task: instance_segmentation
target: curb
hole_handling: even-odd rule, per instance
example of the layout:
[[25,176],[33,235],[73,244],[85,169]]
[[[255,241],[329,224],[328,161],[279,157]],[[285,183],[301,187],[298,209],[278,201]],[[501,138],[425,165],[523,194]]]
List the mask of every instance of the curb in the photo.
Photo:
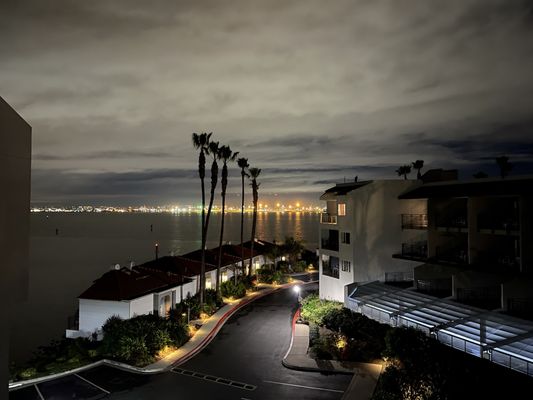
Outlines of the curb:
[[281,289],[286,289],[296,284],[301,284],[314,283],[312,282],[293,282],[269,289],[264,290],[264,292],[249,298],[236,304],[233,308],[227,311],[220,319],[212,330],[196,347],[169,366],[158,368],[143,368],[137,367],[124,363],[107,359],[103,359],[90,364],[73,369],[54,374],[22,381],[13,382],[8,384],[8,390],[13,391],[37,384],[60,378],[94,368],[103,365],[109,365],[126,371],[144,375],[150,375],[165,372],[191,359],[208,345],[220,330],[227,320],[231,316],[243,307],[256,300]]
[[292,349],[294,337],[296,321],[300,315],[300,307],[294,314],[291,326],[292,327],[291,334],[291,339],[288,351],[287,352],[281,362],[283,366],[289,369],[300,371],[309,372],[318,372],[324,374],[331,374],[354,375],[357,371],[345,371],[332,369],[324,369],[317,367],[306,367],[293,364],[289,363],[287,359]]

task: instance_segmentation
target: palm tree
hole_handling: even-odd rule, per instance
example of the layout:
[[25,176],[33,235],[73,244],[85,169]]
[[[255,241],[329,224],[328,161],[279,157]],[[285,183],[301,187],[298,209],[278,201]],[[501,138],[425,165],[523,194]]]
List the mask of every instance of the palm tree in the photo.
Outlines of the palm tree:
[[249,166],[247,158],[239,158],[237,161],[239,168],[241,168],[241,182],[242,186],[241,195],[241,228],[240,232],[241,254],[241,264],[243,276],[245,271],[244,254],[243,240],[244,234],[244,208],[245,200],[244,181],[245,177],[248,177],[246,170]]
[[226,191],[228,180],[228,171],[227,162],[229,161],[234,162],[239,153],[237,152],[232,152],[229,146],[221,146],[219,154],[220,154],[220,158],[223,162],[222,174],[221,179],[221,194],[222,200],[221,213],[221,223],[219,243],[219,249],[217,270],[216,279],[216,289],[217,293],[220,293],[220,273],[222,261],[222,246],[224,230],[225,212],[225,207]]
[[219,142],[210,142],[206,153],[212,156],[211,175],[211,182],[210,199],[207,212],[205,224],[206,238],[207,235],[212,207],[214,199],[215,190],[218,182],[218,160],[220,159]]
[[509,158],[506,156],[500,156],[502,157],[497,157],[495,160],[500,170],[500,174],[502,179],[506,177],[513,168],[514,166],[513,164],[509,162]]
[[248,171],[251,182],[253,198],[253,216],[252,221],[251,244],[251,253],[249,265],[248,276],[251,276],[252,266],[252,262],[254,254],[254,246],[256,227],[257,213],[258,193],[258,189],[260,184],[257,183],[257,179],[261,172],[261,169],[255,168],[250,168]]
[[204,184],[205,174],[205,167],[206,161],[205,154],[209,144],[212,133],[200,133],[202,134],[193,133],[192,136],[193,145],[195,148],[200,150],[199,157],[199,175],[201,182],[202,203],[201,216],[202,240],[201,265],[200,278],[200,304],[203,306],[205,282],[205,245],[206,241],[205,218],[205,188]]
[[302,242],[291,237],[286,237],[284,242],[282,246],[284,253],[288,255],[289,259],[289,264],[291,268],[295,266],[299,256],[300,256],[304,249],[305,249]]
[[401,176],[403,175],[405,180],[407,180],[407,173],[408,175],[411,171],[411,166],[409,165],[404,165],[400,167],[396,170],[396,171],[399,176]]
[[424,161],[422,160],[416,160],[416,161],[412,163],[412,167],[417,170],[417,179],[421,179],[421,175],[420,170],[422,169],[424,165]]

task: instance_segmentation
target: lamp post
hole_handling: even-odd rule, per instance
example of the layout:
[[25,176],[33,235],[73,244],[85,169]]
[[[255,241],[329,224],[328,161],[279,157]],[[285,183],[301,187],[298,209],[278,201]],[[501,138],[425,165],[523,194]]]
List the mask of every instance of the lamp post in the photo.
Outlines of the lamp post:
[[300,286],[295,286],[294,285],[293,290],[297,295],[297,299],[299,303],[301,302],[301,298],[300,293],[301,290]]

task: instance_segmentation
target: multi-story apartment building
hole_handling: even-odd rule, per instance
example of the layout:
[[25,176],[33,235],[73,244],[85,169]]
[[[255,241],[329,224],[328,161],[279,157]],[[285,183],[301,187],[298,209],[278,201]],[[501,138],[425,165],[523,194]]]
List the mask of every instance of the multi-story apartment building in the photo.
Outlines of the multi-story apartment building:
[[29,253],[29,225],[30,191],[31,147],[31,128],[0,96],[0,185],[2,192],[0,199],[0,252],[2,259],[0,266],[0,383],[0,399],[7,399],[8,395],[7,391],[9,344],[9,327],[10,315],[18,303],[26,300],[28,287]]
[[421,185],[422,181],[404,180],[373,180],[338,184],[324,192],[320,199],[326,201],[326,211],[321,215],[319,239],[320,297],[344,302],[345,286],[354,282],[363,282],[375,280],[390,281],[395,280],[412,279],[413,268],[421,262],[416,258],[394,258],[390,256],[398,249],[398,243],[426,242],[426,199],[415,199],[408,201],[397,199],[401,193]]
[[453,181],[428,183],[407,191],[398,197],[406,201],[427,200],[428,218],[427,243],[405,243],[399,258],[409,258],[409,249],[418,249],[416,256],[427,262],[414,270],[414,286],[420,291],[443,297],[450,296],[458,301],[488,309],[499,309],[518,315],[533,317],[533,176],[515,176],[517,177],[479,179],[470,181]]

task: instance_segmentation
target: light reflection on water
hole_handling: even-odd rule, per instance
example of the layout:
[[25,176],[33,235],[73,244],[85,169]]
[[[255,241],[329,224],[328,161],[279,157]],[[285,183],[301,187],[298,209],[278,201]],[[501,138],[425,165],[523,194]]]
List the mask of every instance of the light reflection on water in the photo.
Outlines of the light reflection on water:
[[[154,257],[154,243],[159,243],[160,255],[182,254],[201,247],[200,214],[53,214],[31,214],[30,262],[30,281],[28,302],[19,306],[12,315],[11,356],[12,360],[21,360],[28,357],[37,346],[49,343],[51,339],[58,338],[64,333],[68,316],[73,314],[77,306],[77,296],[111,266],[117,263],[125,265],[133,261],[139,264]],[[256,237],[271,241],[283,241],[286,235],[305,241],[306,247],[313,249],[318,245],[318,215],[310,213],[258,213]],[[225,227],[225,239],[234,243],[240,242],[240,213],[226,214]],[[209,231],[208,247],[218,246],[220,214],[213,214]],[[244,237],[248,241],[251,234],[251,214],[246,214]]]

